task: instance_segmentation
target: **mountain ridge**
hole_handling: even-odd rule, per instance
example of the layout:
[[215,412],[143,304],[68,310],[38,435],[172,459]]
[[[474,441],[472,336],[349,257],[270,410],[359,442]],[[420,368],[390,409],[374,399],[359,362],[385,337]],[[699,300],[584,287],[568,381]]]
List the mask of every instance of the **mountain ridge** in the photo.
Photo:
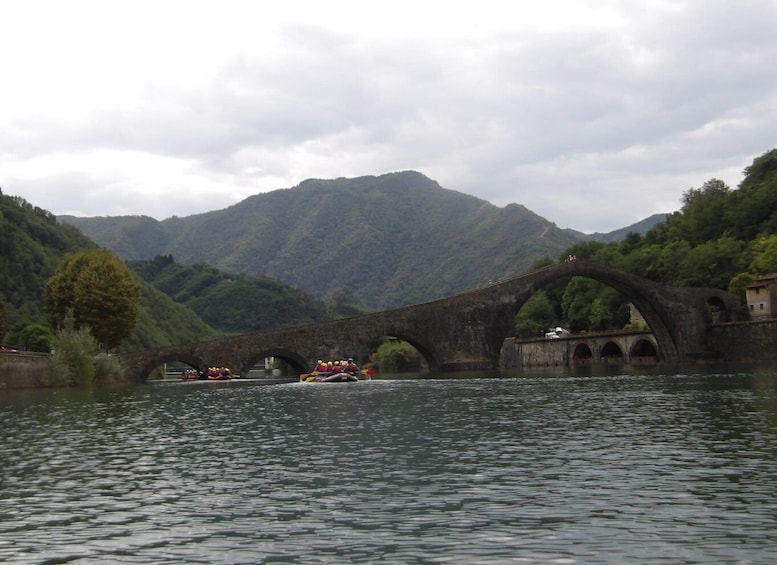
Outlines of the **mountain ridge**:
[[74,225],[99,244],[108,247],[125,260],[150,259],[157,255],[171,255],[182,264],[209,263],[227,272],[275,278],[318,298],[346,295],[367,309],[384,309],[436,299],[526,271],[534,261],[547,256],[558,257],[570,246],[587,238],[585,233],[562,229],[519,204],[510,204],[501,208],[476,197],[441,187],[438,183],[413,170],[380,175],[332,179],[307,179],[297,186],[254,195],[229,207],[182,218],[174,217],[160,221],[144,216],[127,216],[88,218],[61,216],[61,220]]

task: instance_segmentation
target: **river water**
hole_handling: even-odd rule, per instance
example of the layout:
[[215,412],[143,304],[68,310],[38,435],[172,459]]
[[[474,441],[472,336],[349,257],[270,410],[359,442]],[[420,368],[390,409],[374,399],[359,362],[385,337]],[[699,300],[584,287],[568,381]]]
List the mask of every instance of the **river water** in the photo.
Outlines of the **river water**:
[[760,563],[777,563],[777,371],[748,371],[712,374],[658,373],[573,376],[532,374],[519,377],[392,379],[346,384],[262,384],[258,382],[177,382],[107,388],[0,392],[0,562],[27,563]]

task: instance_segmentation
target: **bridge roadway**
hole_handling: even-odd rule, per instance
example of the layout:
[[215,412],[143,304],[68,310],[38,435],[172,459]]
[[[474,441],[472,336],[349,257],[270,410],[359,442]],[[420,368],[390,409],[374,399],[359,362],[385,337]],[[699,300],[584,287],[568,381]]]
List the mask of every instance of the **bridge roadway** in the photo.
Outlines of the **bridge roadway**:
[[156,367],[168,362],[183,362],[201,370],[211,366],[226,366],[242,376],[266,357],[282,358],[300,373],[311,372],[317,359],[348,358],[366,344],[376,343],[381,337],[390,336],[407,341],[417,349],[433,371],[445,371],[499,368],[502,343],[510,335],[515,315],[534,292],[558,280],[581,276],[597,280],[616,289],[635,305],[650,327],[656,341],[658,362],[676,364],[711,355],[706,340],[707,328],[712,321],[730,321],[740,302],[736,296],[718,289],[665,286],[598,263],[579,260],[575,262],[555,265],[436,301],[321,323],[294,326],[275,330],[124,354],[119,356],[132,377],[144,382]]

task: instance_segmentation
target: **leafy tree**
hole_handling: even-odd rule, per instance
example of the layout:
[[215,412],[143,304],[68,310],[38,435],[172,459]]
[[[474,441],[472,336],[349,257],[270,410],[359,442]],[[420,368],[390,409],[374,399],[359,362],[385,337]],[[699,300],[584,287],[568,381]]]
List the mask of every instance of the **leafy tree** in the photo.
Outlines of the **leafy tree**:
[[655,266],[658,281],[669,284],[680,279],[680,268],[685,262],[687,256],[690,252],[691,248],[690,244],[685,240],[675,240],[663,246]]
[[589,325],[590,311],[591,304],[596,297],[598,289],[596,281],[582,277],[574,277],[567,286],[562,298],[562,307],[565,317],[568,322],[571,331],[576,332],[587,330]]
[[755,282],[756,276],[750,273],[740,273],[731,279],[728,287],[728,291],[739,296],[744,302],[746,298],[746,287]]
[[535,321],[528,319],[516,320],[513,327],[513,335],[521,339],[528,339],[537,337],[543,335],[546,326],[542,325]]
[[93,382],[95,377],[95,371],[94,360],[98,347],[96,340],[91,334],[88,326],[75,327],[73,317],[68,314],[62,321],[60,329],[56,333],[54,340],[54,355],[52,361],[52,369],[57,382],[75,385]]
[[122,339],[130,334],[135,325],[139,309],[139,286],[131,271],[110,251],[98,249],[78,252],[66,257],[49,280],[44,291],[46,306],[52,326],[60,328],[68,312],[73,312],[73,322],[76,329],[85,326],[89,327],[93,336],[108,349],[118,346]]
[[732,221],[736,221],[734,235],[740,239],[747,241],[754,239],[760,234],[777,232],[777,149],[772,149],[754,160],[751,166],[744,169],[745,177],[739,186],[739,190],[734,193],[729,208]]
[[567,287],[562,298],[562,308],[571,330],[575,332],[593,330],[620,329],[629,322],[629,311],[627,299],[613,288],[594,280],[582,277],[574,277]]
[[422,359],[418,351],[409,343],[399,340],[391,340],[382,344],[371,356],[371,362],[382,372],[393,372],[416,371],[421,369]]
[[729,201],[729,188],[724,182],[717,179],[710,179],[699,189],[690,189],[683,194],[682,216],[674,216],[670,219],[677,221],[682,218],[682,232],[680,237],[693,245],[697,245],[703,242],[720,237],[730,228],[726,214]]
[[623,268],[628,271],[643,277],[654,280],[659,278],[658,261],[662,252],[662,246],[657,244],[651,244],[643,243],[643,244],[630,250],[623,260]]
[[55,336],[51,328],[42,324],[34,323],[28,325],[19,333],[17,341],[19,345],[28,351],[41,352],[48,352],[52,349]]
[[746,247],[744,243],[729,237],[722,237],[716,240],[707,241],[689,250],[679,267],[674,281],[681,286],[708,286],[718,288],[726,288],[732,277],[746,269],[749,261]]
[[542,329],[552,326],[556,321],[556,314],[553,306],[546,292],[540,290],[531,296],[516,315],[514,321],[514,333],[516,336],[524,339],[537,336]]
[[761,275],[770,273],[777,272],[777,235],[773,234],[772,235],[764,236],[758,238],[751,243],[751,247],[752,259],[749,266],[750,271]]

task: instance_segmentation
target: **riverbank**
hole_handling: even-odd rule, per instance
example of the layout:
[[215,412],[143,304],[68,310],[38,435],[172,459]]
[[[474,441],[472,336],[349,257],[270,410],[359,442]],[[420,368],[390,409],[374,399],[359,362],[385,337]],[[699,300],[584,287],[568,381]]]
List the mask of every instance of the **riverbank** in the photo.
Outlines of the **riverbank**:
[[[654,365],[660,363],[654,348],[655,342],[648,332],[623,332],[619,334],[593,334],[584,336],[589,348],[590,356],[576,360],[573,345],[579,345],[581,335],[562,339],[521,342],[513,338],[507,338],[502,350],[500,368],[509,372],[536,367],[564,367],[573,362],[588,365],[611,365],[620,363],[628,365]],[[707,343],[712,355],[700,361],[707,363],[756,363],[777,361],[777,319],[770,320],[716,324],[707,329]],[[51,355],[18,351],[0,351],[0,389],[19,388],[38,388],[58,386],[52,378]]]

